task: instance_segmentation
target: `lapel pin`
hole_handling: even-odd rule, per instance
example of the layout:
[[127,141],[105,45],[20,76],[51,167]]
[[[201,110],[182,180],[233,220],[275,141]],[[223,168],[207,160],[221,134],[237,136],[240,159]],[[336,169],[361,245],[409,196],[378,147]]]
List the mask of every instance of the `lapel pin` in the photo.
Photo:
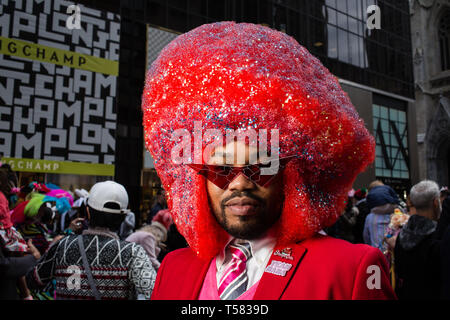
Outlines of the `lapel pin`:
[[266,267],[265,272],[271,273],[280,276],[285,276],[287,272],[288,271],[292,268],[292,264],[286,263],[281,261],[273,260],[272,261],[270,265]]
[[292,253],[292,248],[285,248],[281,250],[276,250],[274,254],[275,255],[279,256],[285,259],[292,260],[293,260]]

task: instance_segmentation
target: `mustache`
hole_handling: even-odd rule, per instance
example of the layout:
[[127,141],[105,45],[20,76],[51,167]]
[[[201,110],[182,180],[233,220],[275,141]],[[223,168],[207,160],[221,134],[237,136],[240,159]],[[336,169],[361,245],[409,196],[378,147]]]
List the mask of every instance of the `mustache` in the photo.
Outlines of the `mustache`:
[[237,198],[247,197],[252,199],[258,202],[261,206],[265,206],[266,205],[266,201],[262,198],[251,193],[246,191],[234,191],[231,195],[225,198],[221,201],[221,208],[223,209],[225,208],[225,204],[232,199]]

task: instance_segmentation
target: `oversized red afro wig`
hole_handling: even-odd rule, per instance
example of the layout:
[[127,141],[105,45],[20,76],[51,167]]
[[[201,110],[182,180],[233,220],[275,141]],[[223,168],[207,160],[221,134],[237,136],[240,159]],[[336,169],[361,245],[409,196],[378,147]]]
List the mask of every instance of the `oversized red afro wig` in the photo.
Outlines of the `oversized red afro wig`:
[[[219,129],[225,134],[225,129],[279,129],[279,157],[295,156],[283,172],[284,192],[285,198],[281,216],[275,226],[279,246],[307,238],[323,228],[332,225],[343,211],[347,195],[357,175],[364,170],[374,159],[375,144],[347,95],[341,88],[336,77],[292,37],[264,26],[245,23],[221,22],[201,26],[189,32],[179,36],[166,46],[148,72],[142,102],[146,146],[152,155],[157,172],[167,193],[168,206],[180,233],[185,237],[191,248],[202,258],[212,258],[224,245],[228,236],[215,219],[209,207],[205,178],[185,164],[175,164],[171,158],[171,150],[178,142],[171,137],[175,129],[185,129],[193,135],[195,121],[201,121],[203,131],[207,129]],[[209,141],[203,141],[203,149]]]

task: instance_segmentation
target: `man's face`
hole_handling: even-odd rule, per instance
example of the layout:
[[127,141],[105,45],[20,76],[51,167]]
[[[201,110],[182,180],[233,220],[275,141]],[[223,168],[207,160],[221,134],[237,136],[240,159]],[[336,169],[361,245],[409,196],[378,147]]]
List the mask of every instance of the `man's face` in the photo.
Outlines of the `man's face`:
[[[207,189],[210,205],[217,220],[224,230],[234,237],[244,239],[254,239],[263,235],[278,219],[281,213],[283,202],[282,175],[277,175],[267,187],[263,187],[253,182],[243,174],[240,174],[223,190],[207,179]],[[243,166],[243,164],[237,164],[237,152],[245,152],[246,163],[248,163],[250,156],[255,151],[257,155],[257,149],[239,142],[234,142],[231,149],[229,144],[226,148],[219,147],[213,152],[213,156],[209,159],[208,164],[224,164],[238,166]],[[223,151],[224,155],[234,148],[234,164],[226,163],[225,158],[222,163],[216,155]]]

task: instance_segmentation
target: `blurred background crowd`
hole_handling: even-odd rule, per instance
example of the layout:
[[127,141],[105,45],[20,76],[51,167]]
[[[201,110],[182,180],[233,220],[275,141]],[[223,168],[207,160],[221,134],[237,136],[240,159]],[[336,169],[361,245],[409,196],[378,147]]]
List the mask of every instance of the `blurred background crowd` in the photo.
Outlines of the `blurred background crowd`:
[[[146,218],[141,227],[136,227],[135,214],[128,210],[117,220],[116,214],[113,221],[90,216],[88,208],[93,212],[93,201],[88,205],[88,200],[93,189],[89,192],[83,189],[65,190],[54,184],[32,182],[23,186],[17,186],[17,175],[6,163],[0,166],[0,240],[1,248],[0,299],[52,300],[57,298],[57,281],[54,270],[57,263],[52,262],[50,270],[46,270],[49,261],[55,259],[58,250],[63,252],[64,260],[69,252],[67,240],[63,246],[57,244],[67,237],[88,233],[88,229],[105,230],[105,234],[125,243],[132,242],[140,245],[145,251],[148,273],[155,271],[149,286],[153,286],[156,273],[165,255],[171,251],[188,245],[174,225],[167,206],[164,190],[158,191],[156,199],[146,214]],[[450,227],[450,197],[448,188],[430,180],[424,180],[413,186],[405,200],[389,186],[376,179],[366,188],[349,191],[345,210],[335,224],[320,232],[356,244],[366,244],[377,248],[382,251],[389,266],[391,283],[399,299],[431,299],[450,298]],[[96,202],[101,196],[103,203],[111,201],[118,184],[109,181],[113,186],[103,185],[102,191],[97,191]],[[37,274],[42,278],[43,271],[47,272],[48,281],[40,281],[38,286],[30,285],[30,279]],[[121,205],[128,207],[128,196],[124,190],[127,201]],[[52,247],[59,247],[53,253],[49,253]],[[96,255],[107,254],[101,250]],[[107,266],[114,262],[103,262]]]

